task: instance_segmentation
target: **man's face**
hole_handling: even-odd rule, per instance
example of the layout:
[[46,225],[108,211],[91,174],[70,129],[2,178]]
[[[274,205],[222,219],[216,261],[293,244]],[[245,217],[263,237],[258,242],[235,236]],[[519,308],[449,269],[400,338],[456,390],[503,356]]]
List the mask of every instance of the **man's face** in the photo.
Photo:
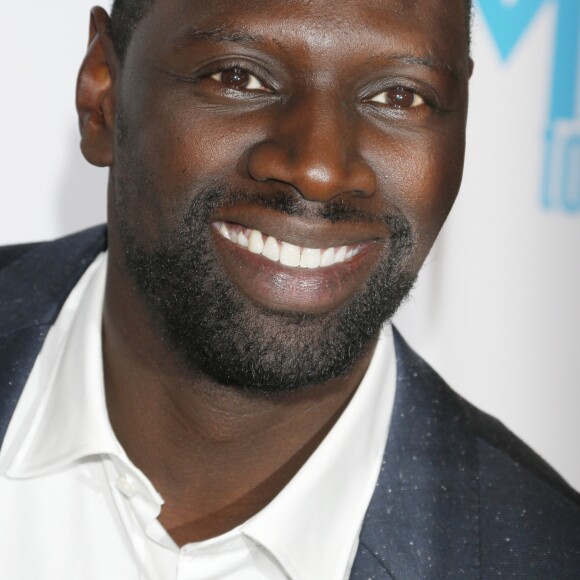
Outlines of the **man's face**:
[[124,264],[144,297],[156,325],[193,369],[201,370],[222,381],[247,388],[268,390],[301,388],[346,373],[372,343],[382,322],[391,316],[409,290],[455,199],[462,173],[469,67],[464,0],[287,0],[212,0],[156,0],[134,34],[118,80],[116,143],[111,177],[110,244],[113,260]]

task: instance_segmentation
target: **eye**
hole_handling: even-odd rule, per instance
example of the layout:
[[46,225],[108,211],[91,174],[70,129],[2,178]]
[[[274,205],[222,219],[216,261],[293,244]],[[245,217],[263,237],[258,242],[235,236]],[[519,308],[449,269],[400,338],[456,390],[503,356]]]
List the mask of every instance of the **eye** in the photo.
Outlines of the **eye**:
[[417,93],[411,90],[401,86],[397,86],[381,93],[370,99],[370,101],[386,105],[398,109],[408,109],[417,107],[426,103],[424,99]]
[[255,91],[259,90],[264,91],[270,91],[256,76],[241,68],[231,68],[216,73],[210,76],[212,79],[224,85],[228,88],[236,90],[240,90]]

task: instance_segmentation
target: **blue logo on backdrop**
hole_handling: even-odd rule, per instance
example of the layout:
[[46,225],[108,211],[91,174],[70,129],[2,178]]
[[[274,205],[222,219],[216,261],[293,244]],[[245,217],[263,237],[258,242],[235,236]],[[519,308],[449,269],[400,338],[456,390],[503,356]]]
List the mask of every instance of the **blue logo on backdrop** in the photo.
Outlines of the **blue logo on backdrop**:
[[534,19],[543,4],[556,4],[557,14],[550,109],[546,130],[546,143],[542,189],[542,204],[547,209],[558,209],[568,212],[580,212],[580,47],[579,43],[580,21],[580,0],[479,0],[481,11],[489,26],[502,58],[508,60],[514,48]]

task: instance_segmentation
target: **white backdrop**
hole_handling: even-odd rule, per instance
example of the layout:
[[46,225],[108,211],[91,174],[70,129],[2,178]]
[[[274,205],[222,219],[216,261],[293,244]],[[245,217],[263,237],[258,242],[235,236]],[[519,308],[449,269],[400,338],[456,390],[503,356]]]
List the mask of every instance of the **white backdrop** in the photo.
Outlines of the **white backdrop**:
[[[579,0],[481,0],[474,30],[475,73],[473,78],[466,172],[460,197],[422,273],[414,295],[396,319],[400,329],[416,349],[466,398],[498,417],[560,471],[569,482],[580,490],[580,101],[578,52]],[[89,9],[94,0],[19,0],[3,7],[3,32],[0,36],[3,76],[0,100],[2,127],[0,134],[1,185],[0,244],[52,238],[105,220],[106,171],[90,167],[80,156],[74,101],[75,76],[86,45]],[[553,171],[547,171],[546,159],[552,160]],[[552,147],[546,138],[554,134]]]

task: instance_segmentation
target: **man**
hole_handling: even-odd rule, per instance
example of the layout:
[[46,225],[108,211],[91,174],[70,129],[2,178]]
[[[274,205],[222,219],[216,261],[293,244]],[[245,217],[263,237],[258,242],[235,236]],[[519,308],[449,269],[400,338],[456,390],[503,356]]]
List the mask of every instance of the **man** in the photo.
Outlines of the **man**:
[[48,244],[5,249],[0,255],[0,381],[2,385],[0,475],[0,568],[6,578],[295,578],[576,578],[580,569],[580,504],[577,494],[503,427],[460,400],[387,324],[410,288],[453,203],[461,182],[469,75],[469,3],[464,0],[309,0],[277,1],[116,0],[111,18],[99,7],[92,11],[89,49],[79,75],[77,96],[83,153],[92,164],[110,167],[107,238],[102,227]]

